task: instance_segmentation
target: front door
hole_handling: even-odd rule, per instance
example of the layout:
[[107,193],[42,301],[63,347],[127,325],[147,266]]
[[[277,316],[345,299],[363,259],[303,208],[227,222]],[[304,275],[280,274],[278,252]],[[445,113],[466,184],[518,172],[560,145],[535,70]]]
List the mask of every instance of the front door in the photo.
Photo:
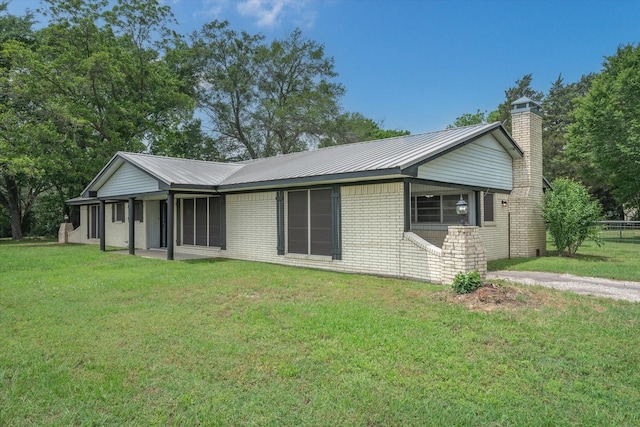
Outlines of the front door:
[[160,248],[167,248],[167,204],[166,200],[161,200],[160,203]]

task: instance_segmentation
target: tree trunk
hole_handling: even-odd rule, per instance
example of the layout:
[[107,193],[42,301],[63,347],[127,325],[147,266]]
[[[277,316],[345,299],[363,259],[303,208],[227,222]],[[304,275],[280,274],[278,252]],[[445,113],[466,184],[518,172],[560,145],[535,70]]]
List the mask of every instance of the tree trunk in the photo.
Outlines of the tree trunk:
[[22,216],[21,212],[19,188],[14,178],[6,176],[4,178],[6,186],[6,197],[2,196],[1,201],[9,213],[11,219],[12,239],[15,240],[19,240],[23,239],[22,226]]

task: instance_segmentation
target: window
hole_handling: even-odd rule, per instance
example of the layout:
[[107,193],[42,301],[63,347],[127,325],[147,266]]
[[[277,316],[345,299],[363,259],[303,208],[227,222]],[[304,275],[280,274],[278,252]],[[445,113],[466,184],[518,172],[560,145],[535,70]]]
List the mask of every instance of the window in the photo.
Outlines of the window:
[[99,205],[90,205],[88,211],[88,227],[87,234],[89,239],[96,239],[100,237],[99,232]]
[[182,243],[187,245],[223,247],[224,233],[224,208],[223,197],[201,197],[190,199],[182,199]]
[[136,200],[134,204],[134,209],[135,221],[143,222],[143,217],[144,219],[143,212],[143,201],[139,200]]
[[124,222],[125,220],[125,203],[123,202],[117,202],[119,203],[112,204],[112,222]]
[[484,220],[485,222],[489,222],[494,221],[494,194],[492,193],[488,193],[484,195]]
[[[453,195],[415,195],[411,197],[411,223],[456,224],[460,222],[460,218],[456,212],[456,205],[460,198],[459,194]],[[463,199],[469,203],[469,194],[463,194]]]
[[[127,217],[125,211],[125,202],[118,202],[113,204],[112,205],[112,222],[125,222]],[[134,220],[136,221],[143,222],[143,201],[139,200],[136,200],[134,206]]]
[[288,252],[292,253],[333,256],[332,218],[332,189],[320,189],[314,190],[288,191]]

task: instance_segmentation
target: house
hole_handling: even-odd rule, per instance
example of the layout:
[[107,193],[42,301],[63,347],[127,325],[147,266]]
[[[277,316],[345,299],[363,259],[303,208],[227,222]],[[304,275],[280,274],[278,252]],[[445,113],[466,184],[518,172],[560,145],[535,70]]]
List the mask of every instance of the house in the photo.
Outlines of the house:
[[[539,104],[524,97],[512,104],[513,136],[509,135],[499,122],[332,147],[236,163],[219,163],[119,152],[105,166],[78,197],[66,203],[80,206],[81,225],[74,230],[66,223],[60,237],[69,242],[127,247],[132,255],[136,249],[165,249],[169,261],[178,253],[251,260],[340,271],[366,273],[418,279],[448,284],[459,271],[486,270],[487,259],[541,255],[545,250],[545,226],[538,208],[542,198],[542,124]],[[456,213],[456,205],[463,198],[470,211],[462,220]]]

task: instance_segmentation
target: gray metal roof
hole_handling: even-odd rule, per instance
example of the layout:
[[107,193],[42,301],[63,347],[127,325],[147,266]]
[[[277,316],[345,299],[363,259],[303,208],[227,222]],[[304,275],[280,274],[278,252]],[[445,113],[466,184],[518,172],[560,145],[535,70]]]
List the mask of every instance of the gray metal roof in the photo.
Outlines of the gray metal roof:
[[473,140],[478,137],[492,132],[499,141],[513,157],[520,157],[523,153],[498,123],[491,123],[432,132],[336,146],[315,150],[254,160],[245,164],[243,168],[223,180],[220,184],[222,188],[251,183],[265,184],[270,182],[315,177],[329,176],[336,178],[341,175],[348,175],[377,172],[383,175],[385,170],[392,174],[402,174],[407,168],[426,161]]
[[218,185],[226,178],[243,167],[243,165],[228,163],[204,161],[158,156],[144,154],[124,153],[119,153],[122,158],[165,183],[169,185],[195,185],[199,186],[214,185]]
[[283,185],[285,184],[337,180],[346,180],[367,177],[385,178],[411,175],[408,170],[473,141],[481,136],[491,133],[512,157],[521,157],[522,151],[499,123],[491,123],[450,129],[434,132],[343,145],[236,163],[211,162],[122,152],[118,152],[86,188],[82,195],[88,198],[90,190],[99,189],[125,161],[132,164],[164,184],[165,188],[205,187],[222,190]]
[[238,164],[205,161],[123,152],[118,152],[113,157],[85,189],[82,193],[83,197],[88,197],[90,191],[100,188],[118,169],[125,161],[137,167],[154,178],[162,182],[167,187],[201,187],[205,186],[212,187],[218,185],[225,178],[243,166]]

